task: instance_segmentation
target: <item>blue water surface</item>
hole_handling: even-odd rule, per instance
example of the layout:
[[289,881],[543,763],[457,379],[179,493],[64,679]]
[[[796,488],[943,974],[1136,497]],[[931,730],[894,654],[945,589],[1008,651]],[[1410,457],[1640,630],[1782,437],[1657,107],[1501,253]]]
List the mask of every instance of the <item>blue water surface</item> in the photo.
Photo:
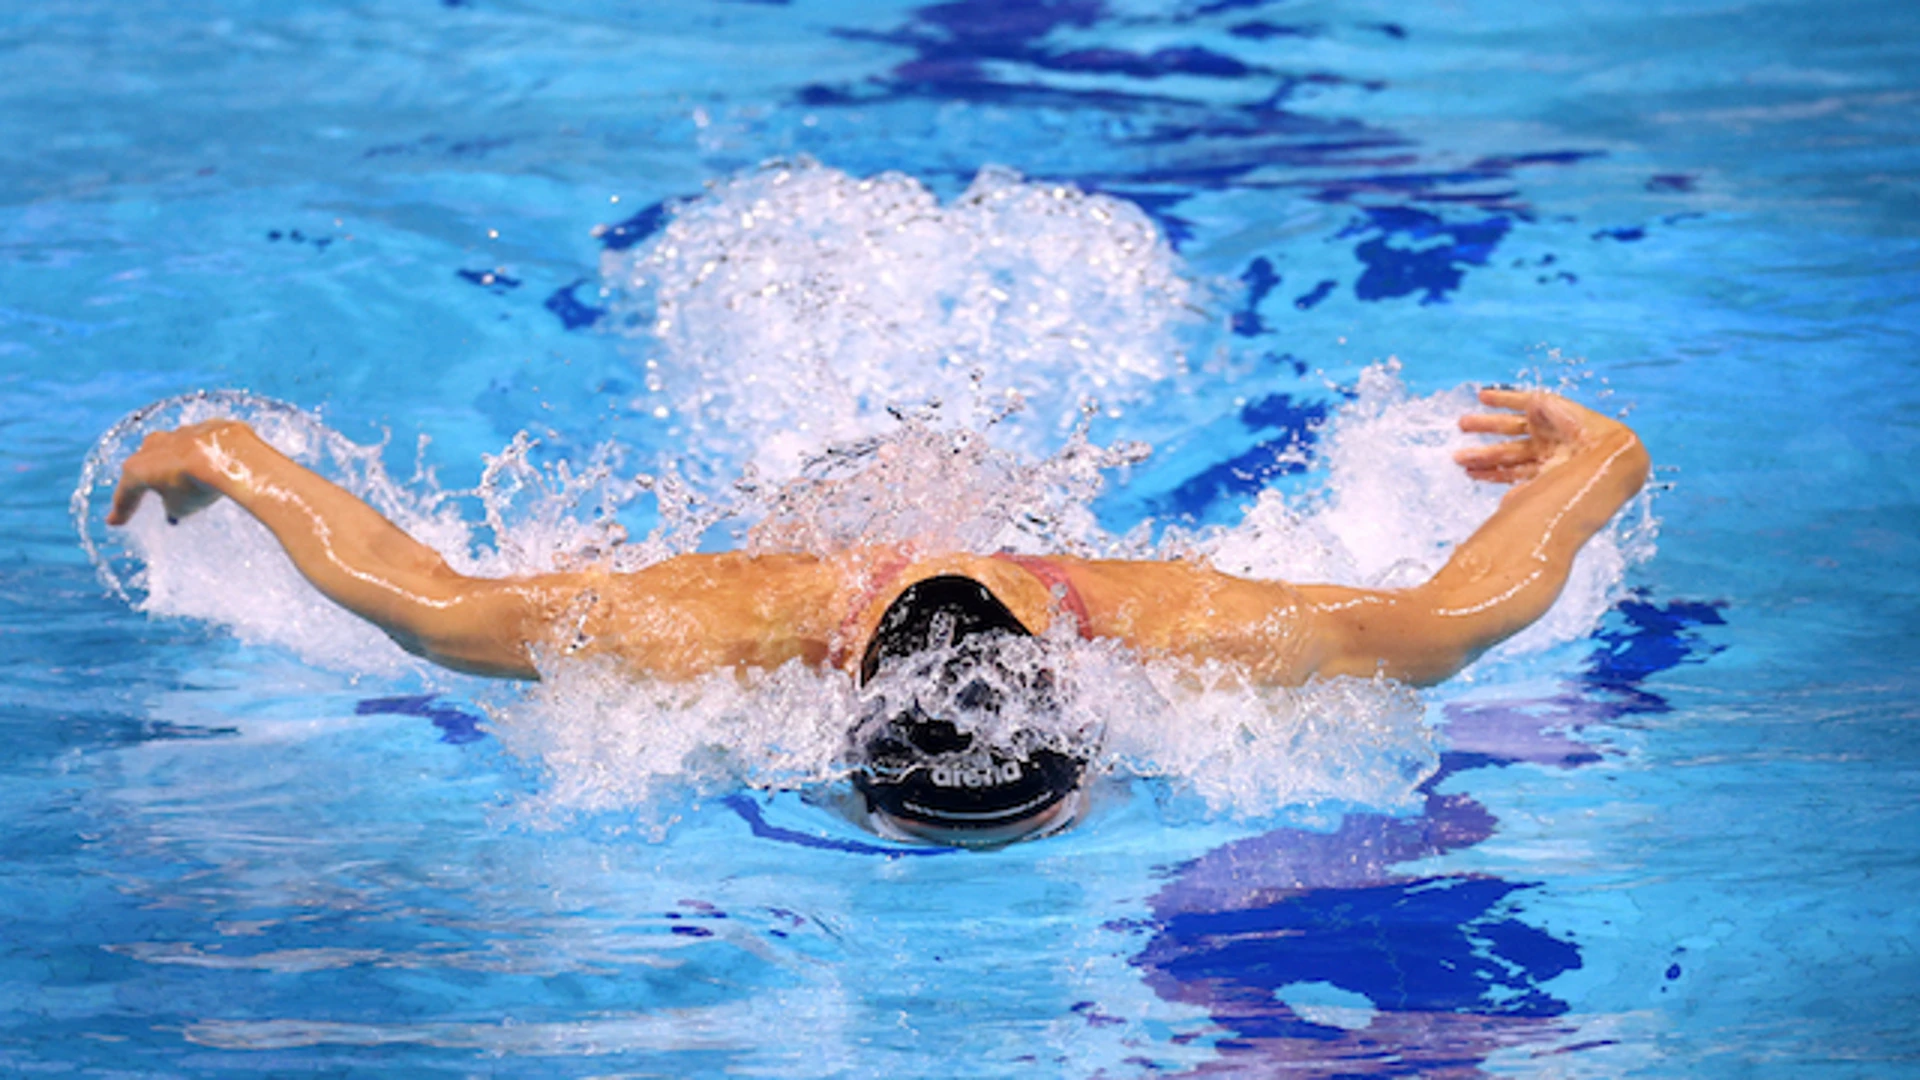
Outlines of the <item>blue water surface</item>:
[[[448,0],[384,4],[73,2],[0,8],[0,777],[0,1073],[105,1075],[1478,1076],[1920,1076],[1920,614],[1920,7],[1886,0],[1403,5],[1305,0],[585,3]],[[614,437],[643,458],[675,449],[637,402],[631,346],[599,292],[600,258],[657,234],[672,202],[772,157],[804,153],[855,175],[899,169],[950,198],[989,163],[1135,202],[1209,282],[1226,357],[1147,410],[1095,422],[1095,439],[1148,438],[1158,451],[1098,506],[1105,524],[1231,522],[1263,487],[1294,482],[1298,455],[1364,366],[1393,355],[1419,393],[1583,359],[1584,395],[1630,412],[1658,462],[1659,551],[1591,639],[1432,695],[1444,753],[1413,808],[1287,828],[1167,812],[1153,783],[1115,791],[1085,829],[986,855],[903,848],[845,827],[791,791],[689,800],[664,840],[598,820],[535,828],[512,811],[543,779],[486,734],[497,688],[329,673],[191,621],[151,619],[105,594],[66,517],[82,458],[128,409],[197,388],[240,387],[303,405],[363,443],[393,432],[397,468],[420,434],[447,484],[472,484],[485,454],[527,429],[557,458]]]

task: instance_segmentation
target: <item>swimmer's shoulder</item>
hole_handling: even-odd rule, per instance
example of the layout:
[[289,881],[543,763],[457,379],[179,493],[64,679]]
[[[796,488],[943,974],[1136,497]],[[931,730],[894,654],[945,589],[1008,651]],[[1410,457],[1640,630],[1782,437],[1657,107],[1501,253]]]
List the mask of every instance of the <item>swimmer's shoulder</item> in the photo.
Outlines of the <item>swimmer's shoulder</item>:
[[846,573],[835,559],[802,553],[755,553],[732,551],[715,553],[693,553],[672,557],[633,571],[599,575],[593,584],[610,594],[632,599],[673,597],[691,603],[707,597],[714,603],[738,609],[745,600],[748,607],[763,608],[770,602],[789,597],[802,604],[817,589],[834,587]]
[[1201,558],[1180,558],[1159,560],[1093,559],[1067,555],[1024,557],[1021,562],[1043,564],[1071,582],[1092,601],[1096,595],[1109,601],[1144,596],[1175,600],[1188,595],[1203,598],[1238,592],[1262,596],[1297,591],[1297,587],[1286,582],[1245,577],[1218,570]]
[[1085,607],[1093,636],[1119,639],[1140,652],[1197,661],[1218,660],[1244,664],[1264,681],[1297,682],[1305,675],[1294,672],[1311,629],[1311,615],[1297,586],[1281,581],[1246,578],[1218,570],[1201,559],[1139,560],[1087,559],[1070,556],[1049,556],[1046,560],[1070,581]]
[[730,552],[681,555],[629,572],[574,576],[582,591],[573,608],[581,612],[584,636],[593,641],[593,651],[616,656],[644,675],[681,680],[721,669],[774,669],[793,659],[816,665],[824,660],[836,622],[832,616],[842,577],[829,560],[810,555]]

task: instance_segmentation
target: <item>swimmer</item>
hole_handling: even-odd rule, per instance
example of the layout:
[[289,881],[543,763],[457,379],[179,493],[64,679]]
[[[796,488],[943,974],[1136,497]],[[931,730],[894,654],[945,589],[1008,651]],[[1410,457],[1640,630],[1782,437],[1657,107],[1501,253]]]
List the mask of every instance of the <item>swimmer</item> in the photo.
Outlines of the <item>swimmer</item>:
[[1487,411],[1463,416],[1461,430],[1503,438],[1457,452],[1456,461],[1476,480],[1513,485],[1495,511],[1428,582],[1391,590],[1243,579],[1192,561],[1129,561],[917,550],[907,545],[860,547],[827,555],[684,554],[631,573],[588,570],[488,579],[465,576],[363,502],[276,451],[242,422],[218,419],[148,436],[124,465],[107,520],[125,526],[148,492],[157,493],[171,522],[228,497],[270,529],[304,577],[329,599],[376,626],[412,654],[457,671],[506,678],[536,679],[535,651],[564,634],[566,653],[613,657],[639,677],[681,681],[717,670],[774,669],[791,662],[844,671],[861,686],[869,712],[850,724],[855,780],[874,828],[886,835],[929,842],[989,846],[1057,831],[1077,813],[1089,748],[1034,742],[1023,724],[1011,743],[977,744],[969,717],[1042,714],[1060,709],[1040,637],[1061,618],[1081,637],[1117,640],[1143,659],[1233,664],[1258,683],[1296,686],[1316,677],[1379,675],[1421,686],[1438,683],[1543,615],[1562,591],[1577,552],[1643,486],[1649,458],[1629,428],[1550,392],[1489,388],[1478,394]]

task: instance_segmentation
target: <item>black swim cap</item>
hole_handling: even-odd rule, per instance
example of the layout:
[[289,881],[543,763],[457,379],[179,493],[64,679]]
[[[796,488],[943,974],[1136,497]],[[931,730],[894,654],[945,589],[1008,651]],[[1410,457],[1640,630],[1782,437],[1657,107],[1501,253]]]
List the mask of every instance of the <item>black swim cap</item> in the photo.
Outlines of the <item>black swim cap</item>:
[[932,654],[939,662],[927,670],[902,672],[910,679],[926,680],[928,694],[913,693],[904,705],[884,699],[853,731],[857,768],[853,779],[871,809],[908,821],[948,829],[986,829],[1012,824],[1053,807],[1076,789],[1087,759],[1044,744],[1041,733],[1021,729],[1005,743],[988,744],[946,717],[929,715],[921,701],[932,697],[963,713],[994,714],[1008,707],[1011,694],[1029,714],[1057,713],[1059,706],[1051,672],[1010,669],[1000,658],[1008,638],[1031,638],[1031,632],[981,583],[962,576],[939,576],[910,585],[886,610],[862,660],[859,680],[865,686],[889,664]]

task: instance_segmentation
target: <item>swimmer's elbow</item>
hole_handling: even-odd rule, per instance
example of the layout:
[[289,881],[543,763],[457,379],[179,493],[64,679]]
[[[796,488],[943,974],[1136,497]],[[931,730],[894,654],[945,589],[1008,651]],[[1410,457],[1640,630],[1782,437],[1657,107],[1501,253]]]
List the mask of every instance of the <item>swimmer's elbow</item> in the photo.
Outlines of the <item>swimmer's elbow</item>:
[[402,650],[452,671],[488,677],[534,680],[540,677],[532,659],[530,626],[534,614],[525,596],[506,582],[468,579],[467,587],[442,602],[410,613],[406,619],[381,627]]
[[1384,671],[1387,676],[1418,688],[1427,688],[1447,681],[1477,659],[1481,651],[1442,646],[1422,650],[1419,654],[1402,658],[1399,662],[1386,665]]
[[1313,589],[1320,647],[1313,671],[1320,676],[1383,677],[1418,687],[1428,687],[1446,681],[1476,659],[1487,646],[1457,620],[1445,618],[1435,607],[1426,589],[1383,591],[1320,587]]
[[1339,676],[1362,678],[1382,677],[1419,688],[1429,687],[1445,682],[1471,663],[1478,653],[1425,643],[1413,646],[1374,644],[1370,647],[1361,647],[1343,651],[1330,657],[1318,666],[1316,673],[1322,677]]
[[444,636],[427,641],[410,635],[389,633],[389,637],[406,652],[440,667],[464,674],[493,678],[535,681],[541,676],[533,662],[531,650],[520,642],[465,636]]

